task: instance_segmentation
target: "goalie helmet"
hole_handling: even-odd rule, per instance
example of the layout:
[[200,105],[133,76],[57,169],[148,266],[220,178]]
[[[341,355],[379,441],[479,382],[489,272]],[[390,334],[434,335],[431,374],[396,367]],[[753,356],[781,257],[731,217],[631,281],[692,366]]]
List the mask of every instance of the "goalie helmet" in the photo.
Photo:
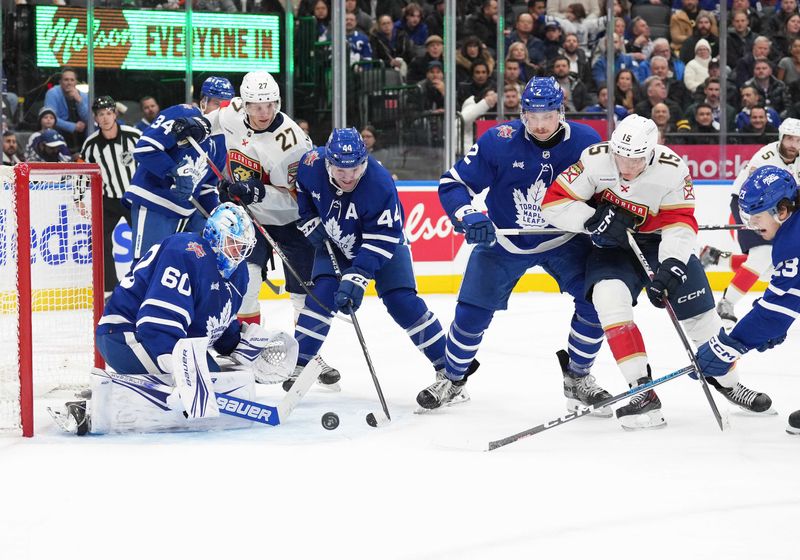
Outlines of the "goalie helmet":
[[795,180],[789,171],[773,166],[765,166],[757,169],[746,179],[739,192],[739,205],[741,212],[749,216],[768,211],[775,214],[779,203],[785,199],[794,202],[797,196],[798,188]]
[[235,94],[233,86],[229,80],[223,77],[211,76],[205,80],[201,88],[201,98],[212,98],[216,99],[229,100],[233,98]]
[[279,111],[281,102],[279,86],[272,76],[268,72],[260,71],[248,72],[243,78],[240,89],[240,97],[246,103],[256,103],[273,102],[277,103],[277,107],[276,111]]
[[631,158],[645,158],[648,162],[658,142],[658,130],[656,124],[650,119],[633,113],[619,123],[612,134],[609,144],[612,153],[622,157]]
[[229,202],[218,205],[211,213],[202,232],[202,236],[210,245],[215,254],[218,268],[223,277],[229,278],[240,263],[248,257],[254,248],[256,241],[253,223],[242,207]]
[[779,141],[780,143],[785,135],[796,136],[800,137],[800,119],[792,118],[786,118],[781,124],[778,129],[779,135]]

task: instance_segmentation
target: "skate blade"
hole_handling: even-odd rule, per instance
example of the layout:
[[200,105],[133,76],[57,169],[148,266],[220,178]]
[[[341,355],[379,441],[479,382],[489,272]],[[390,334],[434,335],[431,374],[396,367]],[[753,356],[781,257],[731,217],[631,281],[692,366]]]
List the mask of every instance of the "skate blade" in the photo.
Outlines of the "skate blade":
[[67,433],[75,434],[77,431],[77,426],[73,417],[65,411],[55,410],[49,406],[45,408],[57,426]]
[[771,406],[770,408],[762,412],[756,412],[741,406],[736,405],[736,411],[737,415],[744,416],[754,417],[773,416],[778,415],[778,411]]
[[656,410],[643,414],[624,416],[619,419],[622,428],[627,431],[634,431],[650,429],[658,429],[666,427],[666,421],[662,413]]
[[[576,412],[584,410],[588,406],[578,400],[567,398],[566,408],[568,412]],[[610,406],[606,406],[592,411],[588,416],[600,418],[611,418],[614,413]]]
[[341,385],[337,382],[330,384],[324,384],[318,381],[317,380],[316,386],[326,392],[332,393],[336,393],[341,392]]
[[462,392],[458,397],[436,408],[429,409],[419,406],[417,408],[414,412],[414,414],[428,414],[433,413],[437,411],[441,411],[447,408],[452,406],[457,405],[468,402],[470,399],[470,397]]

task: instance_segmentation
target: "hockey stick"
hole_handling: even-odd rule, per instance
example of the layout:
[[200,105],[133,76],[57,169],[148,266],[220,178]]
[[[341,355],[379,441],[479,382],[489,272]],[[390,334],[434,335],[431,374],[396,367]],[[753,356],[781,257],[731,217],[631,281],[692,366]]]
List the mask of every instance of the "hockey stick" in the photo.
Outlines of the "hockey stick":
[[[378,379],[354,310],[351,305],[348,305],[348,310],[366,361],[385,416],[385,418],[381,418],[373,413],[367,414],[366,419],[367,424],[373,427],[385,425],[391,421],[390,414]],[[341,270],[329,240],[325,238],[324,243],[337,279],[341,282],[342,276]]]
[[561,425],[581,417],[589,415],[594,411],[614,404],[620,401],[651,389],[656,386],[696,370],[691,365],[641,385],[632,388],[627,391],[608,398],[589,406],[539,425],[535,427],[501,439],[489,442],[484,451],[490,451]]
[[[496,228],[496,234],[506,236],[542,235],[561,235],[571,233],[584,233],[582,232],[574,232],[558,229],[532,228],[525,229],[507,228]],[[749,229],[743,224],[728,224],[724,225],[699,225],[697,229],[705,231],[728,230],[734,230]]]
[[[672,306],[668,299],[664,298],[665,307],[674,327],[677,332],[682,344],[688,355],[692,366],[697,373],[697,377],[701,380],[703,391],[718,425],[721,431],[724,431],[724,426],[722,418],[718,408],[710,391],[708,384],[697,363],[694,352],[691,347],[686,334],[676,315]],[[647,276],[652,281],[654,277],[653,271],[634,238],[631,230],[627,230],[627,235],[630,246],[640,263]]]

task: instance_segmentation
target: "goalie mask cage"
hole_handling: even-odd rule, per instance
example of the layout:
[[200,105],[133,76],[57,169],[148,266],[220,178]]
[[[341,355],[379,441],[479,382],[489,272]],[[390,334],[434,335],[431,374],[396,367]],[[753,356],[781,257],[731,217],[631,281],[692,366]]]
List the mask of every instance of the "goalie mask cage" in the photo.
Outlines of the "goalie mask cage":
[[91,368],[104,366],[94,343],[94,329],[103,311],[103,263],[102,178],[99,166],[94,164],[49,163],[24,163],[0,168],[2,191],[0,198],[0,432],[20,433],[28,437],[33,435],[33,398],[56,389],[76,388],[88,385]]

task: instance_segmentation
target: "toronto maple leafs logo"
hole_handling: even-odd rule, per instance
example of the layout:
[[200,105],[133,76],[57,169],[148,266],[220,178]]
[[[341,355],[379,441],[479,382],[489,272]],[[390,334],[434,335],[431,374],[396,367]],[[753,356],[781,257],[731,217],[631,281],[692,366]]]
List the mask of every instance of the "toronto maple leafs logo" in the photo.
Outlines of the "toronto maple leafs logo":
[[187,154],[183,158],[181,165],[177,170],[177,175],[191,177],[194,185],[196,187],[207,173],[208,171],[208,167],[207,160],[203,157],[192,158],[191,156]]
[[207,320],[206,329],[209,340],[209,346],[213,345],[228,327],[233,320],[231,300],[228,300],[222,310],[219,316],[209,316]]
[[516,223],[520,228],[543,227],[547,224],[541,216],[541,204],[548,186],[552,183],[553,177],[553,167],[549,164],[541,164],[541,169],[537,178],[525,191],[518,189],[513,189],[513,198],[516,210]]
[[354,257],[354,247],[356,240],[355,234],[342,235],[342,231],[338,222],[333,217],[324,222],[324,227],[326,232],[331,239],[339,248],[348,260],[352,260]]
[[514,130],[512,126],[508,125],[501,125],[497,127],[497,136],[500,138],[511,138],[513,134]]

